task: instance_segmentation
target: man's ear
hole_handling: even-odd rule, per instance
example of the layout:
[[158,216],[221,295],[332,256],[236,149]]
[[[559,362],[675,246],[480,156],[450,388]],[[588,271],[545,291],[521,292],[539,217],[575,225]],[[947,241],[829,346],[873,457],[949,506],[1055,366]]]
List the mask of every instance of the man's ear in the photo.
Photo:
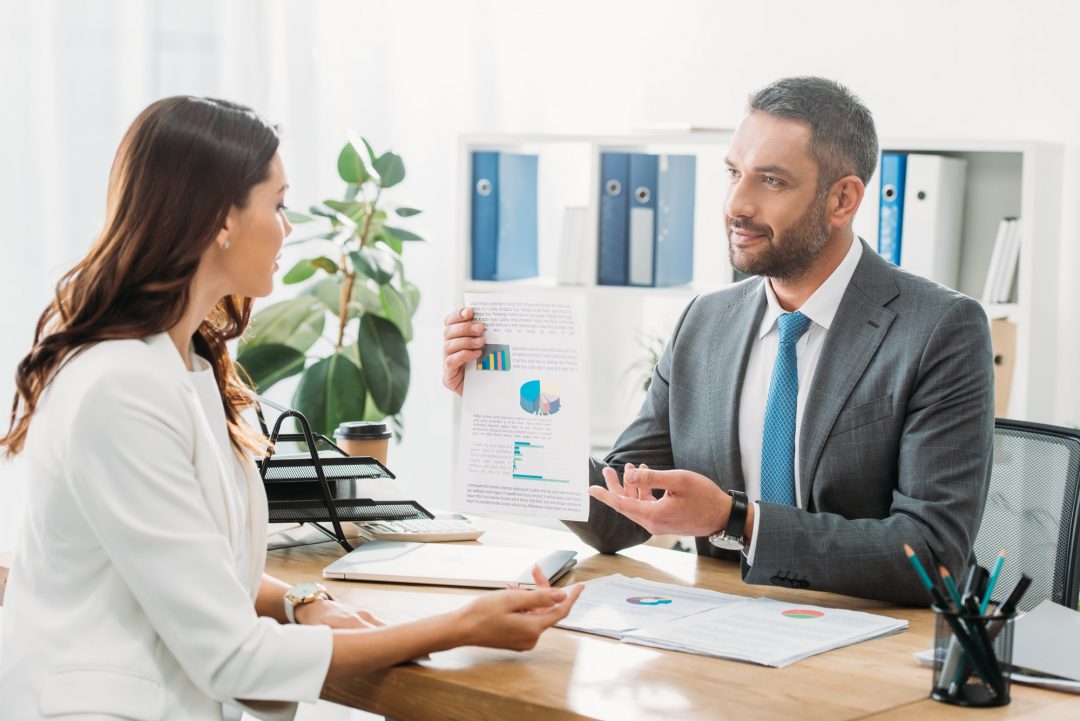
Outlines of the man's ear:
[[844,227],[850,225],[862,201],[866,191],[865,186],[861,179],[853,175],[848,175],[836,181],[829,190],[827,207],[829,223],[834,227]]

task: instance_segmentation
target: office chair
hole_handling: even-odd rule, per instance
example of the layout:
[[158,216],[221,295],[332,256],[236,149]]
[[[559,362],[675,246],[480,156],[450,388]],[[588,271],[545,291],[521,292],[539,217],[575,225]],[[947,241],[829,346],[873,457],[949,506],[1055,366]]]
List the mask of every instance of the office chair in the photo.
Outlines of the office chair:
[[1077,501],[1080,484],[1080,430],[999,418],[995,422],[992,471],[985,512],[974,544],[975,554],[980,565],[991,568],[1002,548],[1006,549],[1006,559],[994,592],[995,601],[1003,599],[1023,572],[1034,580],[1019,607],[1026,611],[1046,599],[1073,609],[1077,608],[1080,575],[1077,568],[1080,557],[1080,508]]

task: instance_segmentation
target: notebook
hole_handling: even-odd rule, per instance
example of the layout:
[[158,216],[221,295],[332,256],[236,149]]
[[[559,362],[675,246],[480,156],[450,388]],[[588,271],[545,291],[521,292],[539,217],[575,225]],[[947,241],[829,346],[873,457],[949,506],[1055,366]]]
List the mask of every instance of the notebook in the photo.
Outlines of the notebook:
[[549,582],[553,582],[566,573],[575,563],[576,551],[559,550],[555,551],[498,546],[418,543],[395,541],[369,541],[323,569],[323,578],[378,582],[494,588],[503,588],[509,583],[515,583],[524,588],[536,588],[531,572],[533,565],[538,565]]

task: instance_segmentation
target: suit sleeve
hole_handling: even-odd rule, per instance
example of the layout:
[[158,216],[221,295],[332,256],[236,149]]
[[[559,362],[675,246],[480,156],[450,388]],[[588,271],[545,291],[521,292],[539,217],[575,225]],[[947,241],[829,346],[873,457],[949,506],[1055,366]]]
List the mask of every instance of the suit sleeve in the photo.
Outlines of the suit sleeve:
[[[675,468],[669,432],[669,387],[673,366],[673,356],[680,330],[696,299],[696,297],[684,310],[653,374],[648,393],[636,418],[618,437],[612,450],[602,462],[593,458],[589,459],[589,485],[606,486],[602,473],[605,467],[614,467],[621,477],[625,463],[646,464],[652,468],[663,470]],[[566,521],[565,525],[586,543],[602,553],[612,553],[644,542],[652,536],[644,528],[595,499],[590,499],[589,519],[585,522]]]
[[900,436],[896,487],[893,492],[889,515],[883,519],[849,519],[835,513],[810,512],[794,507],[762,502],[759,506],[760,519],[754,566],[742,565],[743,579],[750,583],[767,584],[785,580],[790,585],[903,603],[926,604],[927,598],[901,546],[908,542],[923,560],[958,570],[969,560],[985,502],[990,472],[994,420],[992,355],[988,322],[979,303],[962,297],[952,304],[932,331],[921,356]]
[[75,415],[65,474],[76,502],[119,577],[148,618],[163,643],[195,685],[208,696],[222,702],[255,701],[317,701],[329,666],[332,649],[332,630],[325,626],[279,626],[274,620],[257,617],[248,587],[236,575],[226,537],[217,527],[194,470],[192,430],[186,389],[179,380],[163,384],[159,374],[124,371],[105,374],[87,393]]

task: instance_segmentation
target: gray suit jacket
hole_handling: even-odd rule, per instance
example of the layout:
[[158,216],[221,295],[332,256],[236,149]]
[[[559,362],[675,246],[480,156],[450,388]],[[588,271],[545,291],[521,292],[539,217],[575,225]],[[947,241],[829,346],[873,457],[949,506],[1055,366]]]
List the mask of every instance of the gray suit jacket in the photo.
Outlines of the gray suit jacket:
[[[824,343],[802,418],[800,442],[800,508],[761,502],[754,565],[741,564],[745,582],[821,590],[903,603],[926,604],[927,598],[902,548],[908,542],[925,563],[943,563],[958,574],[971,557],[989,479],[993,434],[993,369],[988,321],[980,305],[970,298],[888,264],[866,245]],[[636,420],[621,434],[605,463],[590,460],[590,483],[601,486],[604,463],[620,469],[627,461],[661,469],[681,468],[704,474],[726,489],[744,490],[738,435],[738,405],[750,349],[767,305],[760,279],[755,278],[693,300],[683,314],[654,373],[650,391]],[[650,535],[641,527],[593,499],[588,522],[566,524],[592,547],[609,554],[644,541]],[[696,540],[699,554],[736,558],[712,547],[704,537]]]

